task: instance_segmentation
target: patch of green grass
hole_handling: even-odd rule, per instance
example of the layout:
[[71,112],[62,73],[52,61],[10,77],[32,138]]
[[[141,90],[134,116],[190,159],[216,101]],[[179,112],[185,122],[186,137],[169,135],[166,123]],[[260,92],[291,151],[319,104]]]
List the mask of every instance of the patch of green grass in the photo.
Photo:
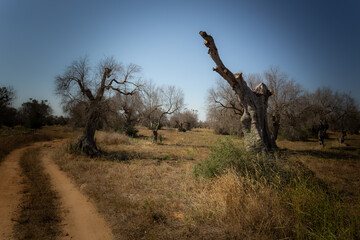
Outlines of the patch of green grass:
[[193,171],[195,176],[199,176],[201,175],[207,178],[211,178],[222,175],[223,173],[227,173],[229,169],[233,169],[240,174],[251,178],[255,180],[276,181],[276,182],[283,181],[288,181],[292,172],[284,167],[280,166],[276,159],[265,154],[261,153],[255,154],[257,153],[246,152],[242,146],[235,145],[235,143],[230,139],[228,138],[223,141],[218,141],[217,144],[211,147],[211,153],[209,154],[209,158],[203,161],[199,164],[195,166]]

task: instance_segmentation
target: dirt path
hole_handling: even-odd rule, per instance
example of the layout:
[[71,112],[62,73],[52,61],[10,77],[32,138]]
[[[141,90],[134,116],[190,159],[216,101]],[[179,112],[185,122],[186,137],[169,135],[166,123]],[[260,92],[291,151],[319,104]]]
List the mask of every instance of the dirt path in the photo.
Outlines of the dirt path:
[[20,192],[22,188],[21,183],[22,178],[21,176],[21,170],[19,164],[19,160],[22,154],[26,148],[22,148],[14,151],[9,154],[0,165],[0,240],[13,239],[12,234],[12,230],[14,225],[14,221],[10,220],[14,217],[13,214],[16,210],[20,200],[21,196],[21,192]]
[[63,217],[64,231],[67,235],[62,239],[91,240],[102,240],[113,239],[110,228],[106,224],[105,220],[97,212],[95,208],[81,192],[77,188],[66,175],[64,172],[60,171],[59,167],[51,160],[50,151],[58,144],[53,144],[51,147],[43,151],[43,155],[42,159],[44,163],[45,170],[51,177],[51,181],[55,190],[59,193],[65,214]]
[[67,234],[62,239],[85,240],[102,240],[113,239],[110,228],[106,224],[105,220],[97,212],[95,208],[81,192],[77,188],[66,175],[64,172],[60,171],[57,165],[51,160],[50,156],[51,150],[63,142],[58,140],[53,142],[41,143],[36,143],[31,146],[15,150],[8,155],[0,165],[0,240],[10,240],[14,239],[12,233],[15,222],[11,220],[15,217],[18,204],[20,203],[22,186],[21,184],[22,178],[21,170],[19,164],[19,160],[22,154],[27,148],[34,147],[42,147],[42,159],[46,173],[50,174],[51,180],[55,190],[59,193],[62,204],[61,208],[64,212],[63,221],[64,227],[63,231]]

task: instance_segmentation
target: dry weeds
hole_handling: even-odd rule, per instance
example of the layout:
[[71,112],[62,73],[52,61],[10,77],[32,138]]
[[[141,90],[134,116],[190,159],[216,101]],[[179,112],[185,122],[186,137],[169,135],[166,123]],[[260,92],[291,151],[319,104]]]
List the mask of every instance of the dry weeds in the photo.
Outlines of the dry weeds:
[[265,184],[251,181],[250,178],[240,176],[233,171],[231,171],[210,182],[211,184],[205,182],[196,186],[200,191],[193,198],[192,204],[194,208],[194,222],[199,221],[204,221],[209,225],[209,229],[216,226],[223,233],[217,237],[223,239],[276,239],[285,238],[292,235],[290,228],[291,220],[288,213],[284,207],[280,196],[277,191]]

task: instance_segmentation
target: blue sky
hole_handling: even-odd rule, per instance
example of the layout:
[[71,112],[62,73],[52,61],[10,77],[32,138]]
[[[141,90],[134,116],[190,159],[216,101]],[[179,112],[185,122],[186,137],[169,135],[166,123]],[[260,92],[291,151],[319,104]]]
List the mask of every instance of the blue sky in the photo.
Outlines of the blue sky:
[[143,78],[152,80],[159,85],[174,85],[183,89],[187,108],[199,110],[201,120],[206,117],[206,98],[208,89],[214,85],[218,76],[211,69],[214,65],[198,32],[203,29],[213,36],[225,65],[234,72],[253,73],[261,73],[272,65],[276,65],[305,88],[311,91],[320,86],[327,86],[340,91],[350,92],[359,101],[360,91],[360,1],[324,1],[310,0],[294,1],[290,0],[256,1],[245,0],[231,1],[157,1],[143,0],[121,1],[78,1],[0,0],[0,85],[12,85],[17,92],[16,107],[29,98],[48,99],[56,115],[61,113],[60,99],[54,95],[54,77],[63,72],[66,66],[79,57],[86,55],[95,63],[105,56],[113,56],[124,64],[135,63],[143,68]]

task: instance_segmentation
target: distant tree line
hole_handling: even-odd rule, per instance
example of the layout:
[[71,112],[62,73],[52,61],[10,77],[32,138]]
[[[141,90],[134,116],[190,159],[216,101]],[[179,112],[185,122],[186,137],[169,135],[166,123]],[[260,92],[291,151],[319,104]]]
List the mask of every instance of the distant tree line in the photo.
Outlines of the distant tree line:
[[[262,74],[252,74],[245,77],[247,84],[253,89],[259,82],[265,82],[272,93],[268,103],[268,117],[269,127],[273,138],[277,140],[278,136],[292,141],[301,140],[305,140],[311,137],[318,138],[321,145],[323,141],[327,136],[327,130],[337,131],[342,133],[342,137],[347,133],[358,134],[360,129],[360,113],[355,100],[349,93],[335,91],[328,87],[321,87],[312,92],[305,90],[302,86],[291,79],[277,67],[272,66]],[[210,89],[208,95],[208,111],[207,115],[209,123],[216,133],[221,134],[229,134],[242,135],[240,120],[243,110],[230,86],[219,80],[214,88]]]
[[[137,91],[130,95],[126,95],[119,93],[115,93],[114,95],[104,98],[101,117],[98,122],[97,129],[113,130],[135,138],[138,132],[135,125],[142,125],[153,131],[153,140],[157,142],[158,134],[158,130],[165,126],[175,128],[182,132],[190,131],[191,129],[199,126],[197,111],[184,108],[183,98],[183,94],[181,90],[173,86],[164,86],[160,87],[151,81],[143,81],[135,83],[139,86]],[[69,102],[65,109],[69,116],[69,123],[74,127],[85,127],[87,122],[88,103],[85,101],[78,101],[74,104]]]
[[38,129],[45,125],[65,125],[68,123],[68,119],[62,116],[59,117],[51,115],[52,111],[47,100],[43,100],[39,101],[35,99],[29,99],[29,101],[23,103],[19,109],[12,107],[13,100],[15,99],[15,92],[12,87],[4,87],[0,87],[0,127],[2,126],[13,127],[17,125],[22,125],[28,128]]

